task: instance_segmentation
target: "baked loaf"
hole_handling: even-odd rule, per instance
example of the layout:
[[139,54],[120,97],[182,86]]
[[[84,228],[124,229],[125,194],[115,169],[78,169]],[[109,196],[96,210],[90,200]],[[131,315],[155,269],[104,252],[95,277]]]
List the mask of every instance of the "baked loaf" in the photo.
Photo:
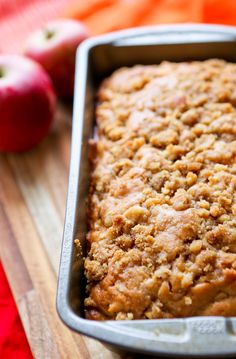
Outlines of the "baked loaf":
[[85,270],[88,283],[85,303],[86,317],[90,319],[145,319],[183,317],[203,315],[236,316],[236,97],[236,65],[219,60],[208,60],[203,62],[175,63],[164,62],[159,65],[121,68],[103,82],[99,92],[96,115],[98,130],[98,139],[93,146],[94,166],[90,188],[89,211],[88,255],[85,261]]

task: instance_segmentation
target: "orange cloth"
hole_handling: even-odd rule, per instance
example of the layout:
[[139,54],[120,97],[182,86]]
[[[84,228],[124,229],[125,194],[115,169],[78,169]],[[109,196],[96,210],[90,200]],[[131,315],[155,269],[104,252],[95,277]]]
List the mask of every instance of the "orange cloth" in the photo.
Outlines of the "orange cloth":
[[146,25],[150,25],[168,23],[193,22],[218,23],[221,24],[236,25],[236,0],[91,0],[81,1],[75,0],[69,3],[62,16],[69,17],[82,20],[90,29],[91,34],[99,34],[124,28]]
[[35,30],[51,19],[57,17],[69,17],[81,20],[88,26],[92,35],[108,32],[130,27],[168,23],[193,22],[218,23],[232,25],[236,25],[236,0],[4,0],[0,0],[0,52],[21,52],[28,34]]
[[[30,33],[38,28],[51,19],[59,16],[64,17],[69,17],[81,20],[89,27],[91,34],[98,34],[119,29],[144,25],[168,23],[193,22],[218,23],[232,25],[236,25],[236,0],[0,0],[0,52],[20,52],[24,46],[25,40]],[[31,354],[12,298],[0,263],[0,311],[1,315],[0,336],[0,358],[31,358]]]

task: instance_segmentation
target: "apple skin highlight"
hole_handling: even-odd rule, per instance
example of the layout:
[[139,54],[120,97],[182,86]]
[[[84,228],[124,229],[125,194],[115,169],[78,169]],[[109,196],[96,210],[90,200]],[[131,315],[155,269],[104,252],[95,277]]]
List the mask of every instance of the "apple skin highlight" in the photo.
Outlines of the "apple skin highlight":
[[76,50],[80,43],[89,36],[87,29],[81,22],[75,20],[59,19],[50,22],[41,29],[32,34],[27,41],[24,53],[25,55],[41,64],[48,73],[52,80],[57,93],[59,96],[68,98],[73,96],[74,86],[75,60]]
[[22,56],[14,55],[1,55],[0,56],[0,151],[7,152],[16,152],[29,150],[40,142],[48,133],[54,118],[56,99],[54,88],[49,77],[42,67],[30,60]]

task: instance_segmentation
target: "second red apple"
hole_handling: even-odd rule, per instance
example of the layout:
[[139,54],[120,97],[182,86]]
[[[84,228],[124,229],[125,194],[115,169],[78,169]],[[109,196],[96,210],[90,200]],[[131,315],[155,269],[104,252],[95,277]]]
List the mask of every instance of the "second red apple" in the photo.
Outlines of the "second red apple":
[[32,34],[28,40],[25,50],[25,55],[33,59],[42,65],[51,77],[57,92],[59,96],[65,97],[69,97],[73,96],[74,82],[75,56],[76,50],[79,44],[88,37],[88,32],[84,25],[80,22],[75,20],[70,20],[63,19],[50,22],[41,29]]

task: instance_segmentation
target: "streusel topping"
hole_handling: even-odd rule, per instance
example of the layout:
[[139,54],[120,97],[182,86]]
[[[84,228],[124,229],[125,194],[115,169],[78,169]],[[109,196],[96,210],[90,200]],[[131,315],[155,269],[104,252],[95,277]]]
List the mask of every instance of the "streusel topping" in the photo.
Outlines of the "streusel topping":
[[159,65],[122,68],[105,81],[99,91],[97,111],[98,140],[94,146],[94,168],[91,181],[89,209],[90,216],[88,237],[89,251],[85,266],[88,283],[88,296],[85,301],[87,317],[93,319],[126,319],[182,317],[196,315],[236,315],[236,109],[236,65],[219,60],[208,60],[201,62],[179,63],[164,62]]

